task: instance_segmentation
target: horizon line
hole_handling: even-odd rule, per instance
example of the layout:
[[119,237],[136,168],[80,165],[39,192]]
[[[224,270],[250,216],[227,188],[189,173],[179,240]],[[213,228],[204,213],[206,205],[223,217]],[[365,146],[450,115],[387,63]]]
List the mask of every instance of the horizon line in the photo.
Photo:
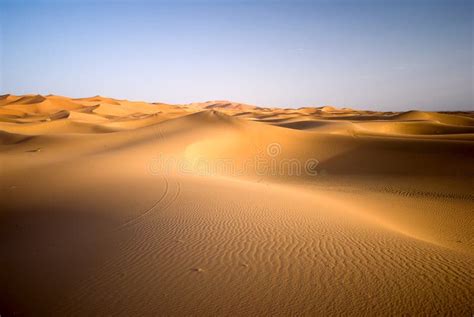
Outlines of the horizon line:
[[343,106],[339,106],[332,104],[325,104],[316,106],[314,105],[295,107],[284,107],[278,106],[260,105],[252,103],[243,102],[226,99],[218,99],[202,101],[195,101],[188,103],[173,103],[157,101],[150,101],[139,99],[116,98],[98,94],[97,95],[82,97],[71,97],[64,95],[47,93],[49,94],[35,93],[20,94],[6,93],[0,93],[0,99],[9,96],[40,96],[44,98],[47,97],[61,97],[75,100],[93,98],[102,98],[111,99],[119,101],[138,102],[142,102],[150,104],[164,104],[178,106],[188,106],[194,104],[201,104],[214,102],[219,103],[225,102],[230,103],[255,107],[263,109],[276,109],[289,110],[293,109],[297,110],[302,109],[321,109],[327,107],[331,107],[337,110],[346,110],[370,112],[393,113],[411,112],[415,111],[422,112],[474,112],[474,109],[462,109],[462,108],[455,110],[425,110],[418,108],[411,108],[408,110],[370,110],[370,108],[363,108]]

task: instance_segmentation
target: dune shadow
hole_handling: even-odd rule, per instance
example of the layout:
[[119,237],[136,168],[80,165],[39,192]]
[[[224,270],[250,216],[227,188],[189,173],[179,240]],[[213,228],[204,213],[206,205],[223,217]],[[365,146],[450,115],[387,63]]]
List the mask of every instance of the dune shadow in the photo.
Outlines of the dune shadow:
[[347,175],[370,175],[379,174],[409,176],[448,176],[463,177],[474,176],[474,169],[471,163],[474,158],[474,145],[466,142],[426,142],[422,140],[392,139],[377,139],[358,139],[356,147],[322,162],[318,168],[326,170],[332,174]]
[[78,282],[90,275],[98,265],[113,254],[118,241],[112,242],[106,235],[107,230],[114,222],[113,213],[90,210],[81,206],[47,206],[49,205],[23,207],[7,204],[0,217],[0,261],[2,269],[0,273],[0,312],[2,316],[35,315],[50,315],[57,305],[71,297]]

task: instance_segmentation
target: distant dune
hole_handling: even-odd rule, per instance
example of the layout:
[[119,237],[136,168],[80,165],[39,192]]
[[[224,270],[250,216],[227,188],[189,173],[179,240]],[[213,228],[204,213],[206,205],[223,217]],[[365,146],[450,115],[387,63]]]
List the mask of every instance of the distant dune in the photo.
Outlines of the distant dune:
[[[313,130],[327,133],[377,135],[383,134],[389,136],[406,137],[422,135],[426,138],[457,138],[469,140],[474,128],[474,112],[442,113],[411,111],[398,113],[388,112],[359,111],[347,108],[339,109],[333,106],[327,106],[313,108],[309,107],[294,109],[266,108],[227,101],[211,101],[181,105],[173,105],[158,103],[135,102],[98,96],[86,98],[71,99],[66,97],[50,95],[46,96],[36,95],[17,96],[5,95],[0,97],[0,129],[6,132],[29,134],[29,129],[35,134],[67,133],[110,132],[132,129],[206,110],[214,110],[230,116],[300,130]],[[43,124],[55,120],[68,119],[63,124]],[[62,127],[57,131],[55,127]]]
[[5,315],[204,315],[471,315],[473,310],[474,212],[474,112],[391,112],[361,111],[331,106],[285,109],[255,106],[227,101],[215,101],[176,105],[119,100],[100,96],[76,99],[50,95],[0,96],[0,149],[2,210],[0,216],[0,314]]

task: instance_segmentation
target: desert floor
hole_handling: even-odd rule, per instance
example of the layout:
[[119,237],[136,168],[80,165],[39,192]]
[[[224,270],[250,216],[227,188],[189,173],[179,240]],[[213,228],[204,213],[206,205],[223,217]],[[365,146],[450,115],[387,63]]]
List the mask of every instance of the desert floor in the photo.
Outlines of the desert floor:
[[443,113],[419,112],[388,113],[327,107],[291,109],[264,108],[222,101],[180,105],[126,101],[102,97],[75,99],[58,96],[0,96],[0,286],[0,315],[78,315],[446,315],[471,315],[473,311],[474,209],[474,112]]

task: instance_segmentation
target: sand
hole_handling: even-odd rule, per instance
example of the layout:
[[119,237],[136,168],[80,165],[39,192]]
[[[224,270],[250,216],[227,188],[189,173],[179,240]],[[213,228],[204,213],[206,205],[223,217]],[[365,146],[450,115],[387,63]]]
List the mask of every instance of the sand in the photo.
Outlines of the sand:
[[221,101],[176,105],[118,100],[99,96],[77,99],[58,96],[0,96],[1,211],[0,216],[0,309],[1,315],[124,315],[471,315],[473,310],[474,210],[474,112],[437,113],[414,111],[394,114],[332,107],[281,109]]

